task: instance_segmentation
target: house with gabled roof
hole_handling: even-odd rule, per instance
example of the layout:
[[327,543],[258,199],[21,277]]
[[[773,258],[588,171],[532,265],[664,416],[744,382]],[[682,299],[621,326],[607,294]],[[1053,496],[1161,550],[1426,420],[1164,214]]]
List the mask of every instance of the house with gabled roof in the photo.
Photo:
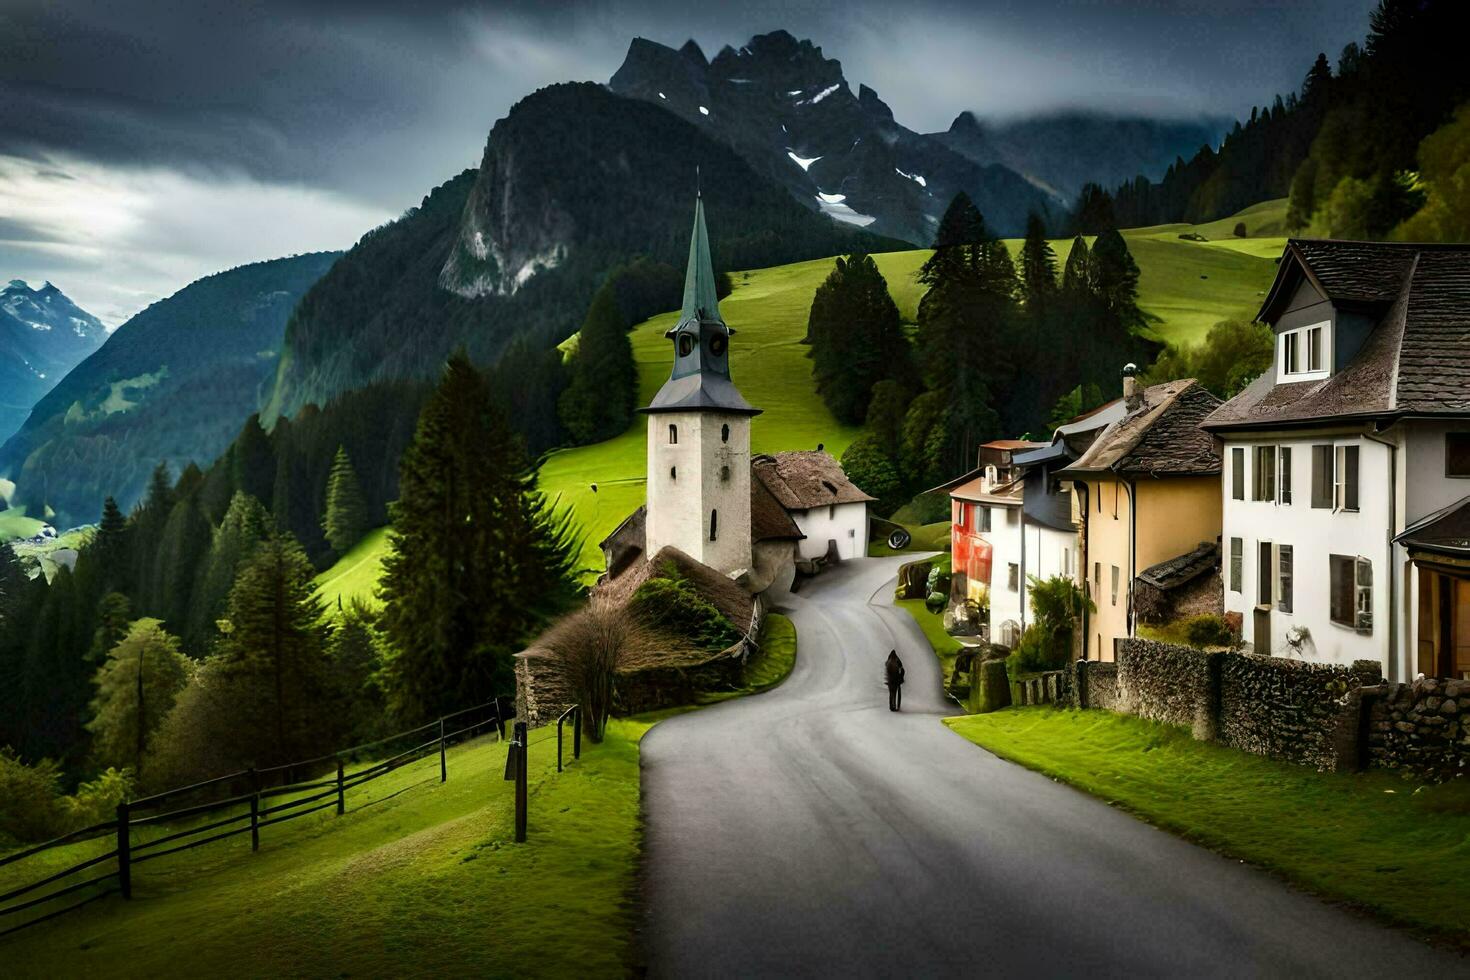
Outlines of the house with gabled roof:
[[1221,405],[1219,399],[1191,378],[1144,387],[1138,384],[1132,364],[1124,372],[1121,406],[1106,406],[1097,413],[1108,421],[1099,429],[1074,431],[1070,437],[1084,436],[1090,441],[1079,457],[1056,473],[1074,491],[1080,539],[1082,577],[1096,611],[1084,614],[1081,655],[1087,659],[1113,661],[1117,642],[1135,635],[1138,622],[1135,585],[1140,573],[1217,539],[1220,531],[1220,458],[1212,437],[1198,428],[1201,421]]
[[1470,556],[1459,554],[1461,510],[1470,504],[1470,246],[1289,240],[1277,276],[1256,318],[1272,327],[1277,346],[1271,369],[1204,420],[1203,428],[1223,441],[1225,464],[1222,479],[1226,610],[1241,617],[1243,638],[1257,651],[1344,665],[1365,658],[1380,663],[1388,680],[1470,673]]
[[1030,578],[1075,577],[1077,570],[1077,533],[1072,517],[1071,493],[1058,485],[1054,472],[1073,458],[1064,444],[999,439],[979,447],[977,468],[931,492],[947,492],[951,501],[952,602],[972,602],[982,611],[981,634],[992,642],[1015,647],[1029,620]]

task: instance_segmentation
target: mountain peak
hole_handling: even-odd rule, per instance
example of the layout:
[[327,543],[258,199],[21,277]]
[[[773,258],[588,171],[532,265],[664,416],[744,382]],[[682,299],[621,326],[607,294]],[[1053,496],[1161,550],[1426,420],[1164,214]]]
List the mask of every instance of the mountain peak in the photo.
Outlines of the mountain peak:
[[696,64],[701,68],[707,68],[709,63],[701,48],[691,37],[678,49],[678,53],[685,58]]
[[21,279],[11,279],[4,290],[0,290],[6,292],[13,290],[19,291],[22,290],[29,292],[30,288],[27,282]]
[[953,134],[965,133],[970,134],[978,134],[982,128],[981,124],[973,112],[966,109],[958,114],[947,131]]

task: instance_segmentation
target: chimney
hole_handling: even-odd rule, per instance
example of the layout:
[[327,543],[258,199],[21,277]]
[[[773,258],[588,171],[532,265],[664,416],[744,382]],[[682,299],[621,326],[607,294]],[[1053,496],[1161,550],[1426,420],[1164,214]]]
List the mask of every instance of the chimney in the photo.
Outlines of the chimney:
[[1131,413],[1142,407],[1143,397],[1137,381],[1138,366],[1130,362],[1124,366],[1122,371],[1123,387],[1123,397],[1126,411]]

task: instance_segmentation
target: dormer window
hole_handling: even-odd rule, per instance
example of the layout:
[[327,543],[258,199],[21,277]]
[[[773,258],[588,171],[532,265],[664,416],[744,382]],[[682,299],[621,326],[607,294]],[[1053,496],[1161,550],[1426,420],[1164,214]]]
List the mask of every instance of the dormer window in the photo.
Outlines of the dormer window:
[[1279,380],[1286,382],[1325,379],[1328,375],[1328,349],[1330,323],[1324,322],[1301,328],[1282,332],[1278,340]]

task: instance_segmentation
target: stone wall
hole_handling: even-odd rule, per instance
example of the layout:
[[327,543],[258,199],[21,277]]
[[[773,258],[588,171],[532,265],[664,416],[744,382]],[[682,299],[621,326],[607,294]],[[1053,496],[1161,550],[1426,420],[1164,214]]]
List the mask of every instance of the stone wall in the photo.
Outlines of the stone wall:
[[1215,662],[1210,654],[1196,649],[1132,637],[1119,645],[1117,680],[1119,710],[1148,719],[1191,728],[1197,738],[1207,739],[1213,737],[1213,719],[1216,703]]
[[1075,676],[1071,685],[1076,706],[1114,711],[1121,711],[1118,687],[1118,665],[1112,662],[1080,661],[1074,667]]
[[1363,689],[1368,763],[1375,767],[1403,769],[1425,779],[1441,781],[1467,774],[1470,770],[1470,680],[1420,679],[1411,684],[1382,685]]
[[1219,699],[1216,738],[1221,744],[1263,755],[1334,771],[1353,771],[1358,765],[1361,673],[1353,668],[1306,662],[1285,658],[1232,652],[1219,654]]
[[[1249,752],[1331,770],[1353,770],[1362,756],[1360,689],[1377,678],[1375,664],[1358,664],[1351,668],[1233,652],[1207,651],[1136,638],[1120,643],[1117,664],[1089,662],[1075,666],[1079,706],[1112,710],[1189,728],[1197,739],[1212,741]],[[1464,694],[1470,700],[1469,681]]]

